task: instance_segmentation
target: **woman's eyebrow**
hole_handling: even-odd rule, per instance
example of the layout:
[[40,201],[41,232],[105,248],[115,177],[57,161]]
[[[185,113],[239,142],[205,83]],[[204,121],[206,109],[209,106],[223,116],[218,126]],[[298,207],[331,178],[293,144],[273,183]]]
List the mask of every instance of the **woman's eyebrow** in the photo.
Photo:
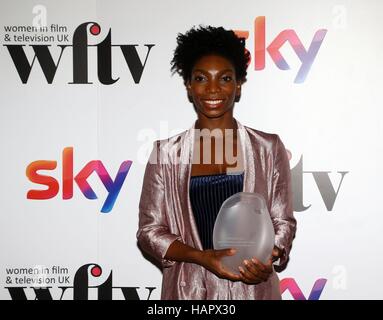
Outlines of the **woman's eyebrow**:
[[[196,69],[192,71],[195,72],[209,73],[208,71],[201,69]],[[218,71],[218,73],[231,72],[235,72],[231,69],[225,69],[221,71]]]

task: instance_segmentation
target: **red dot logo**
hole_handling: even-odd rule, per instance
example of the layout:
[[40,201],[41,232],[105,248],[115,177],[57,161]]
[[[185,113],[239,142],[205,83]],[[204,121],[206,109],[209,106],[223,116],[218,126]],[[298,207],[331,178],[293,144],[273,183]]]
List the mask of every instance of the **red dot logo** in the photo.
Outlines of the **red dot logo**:
[[91,270],[91,274],[95,277],[99,277],[102,273],[102,269],[98,266],[94,266]]
[[93,24],[90,29],[91,34],[94,35],[98,35],[100,33],[101,29],[99,25],[97,24]]

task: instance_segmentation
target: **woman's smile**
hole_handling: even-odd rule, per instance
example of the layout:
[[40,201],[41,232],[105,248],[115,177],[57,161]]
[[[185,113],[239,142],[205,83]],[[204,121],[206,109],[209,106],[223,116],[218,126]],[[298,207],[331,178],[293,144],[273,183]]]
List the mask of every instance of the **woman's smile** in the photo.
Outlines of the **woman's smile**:
[[204,99],[202,100],[206,107],[212,109],[216,109],[222,107],[223,103],[226,100],[222,99]]

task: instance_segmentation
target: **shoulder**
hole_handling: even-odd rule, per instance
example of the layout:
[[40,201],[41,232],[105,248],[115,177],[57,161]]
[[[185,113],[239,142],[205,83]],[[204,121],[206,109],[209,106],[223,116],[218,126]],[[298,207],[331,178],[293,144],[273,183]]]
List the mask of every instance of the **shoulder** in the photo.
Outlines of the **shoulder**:
[[156,145],[159,150],[169,150],[169,148],[180,145],[185,138],[185,137],[188,132],[188,130],[186,130],[182,132],[167,138],[154,141],[154,145]]
[[258,130],[244,126],[244,127],[248,134],[253,150],[257,153],[264,153],[268,154],[276,161],[282,161],[288,163],[291,158],[291,154],[289,150],[286,149],[284,144],[278,134],[274,133],[268,133]]
[[286,148],[279,135],[275,133],[269,133],[245,126],[243,126],[247,133],[249,138],[250,143],[254,152],[261,154],[268,154],[274,159],[280,158],[285,159],[291,159],[291,154]]
[[181,150],[182,146],[187,138],[188,130],[172,136],[168,138],[156,140],[153,143],[153,149],[149,159],[152,164],[154,160],[157,164],[160,163],[164,164],[169,163],[177,163],[181,155]]
[[243,126],[247,133],[253,145],[254,144],[260,146],[258,147],[263,147],[272,148],[281,143],[281,140],[278,134],[274,133],[270,133],[255,129],[247,126]]

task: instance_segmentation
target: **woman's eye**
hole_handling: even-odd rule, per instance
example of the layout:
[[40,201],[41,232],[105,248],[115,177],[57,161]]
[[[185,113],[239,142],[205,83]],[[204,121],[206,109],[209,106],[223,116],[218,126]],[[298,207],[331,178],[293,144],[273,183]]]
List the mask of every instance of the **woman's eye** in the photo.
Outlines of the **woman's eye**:
[[223,76],[222,79],[226,82],[228,82],[232,80],[232,77],[230,76]]
[[200,75],[198,75],[194,77],[194,79],[195,81],[200,82],[204,80],[204,77]]

